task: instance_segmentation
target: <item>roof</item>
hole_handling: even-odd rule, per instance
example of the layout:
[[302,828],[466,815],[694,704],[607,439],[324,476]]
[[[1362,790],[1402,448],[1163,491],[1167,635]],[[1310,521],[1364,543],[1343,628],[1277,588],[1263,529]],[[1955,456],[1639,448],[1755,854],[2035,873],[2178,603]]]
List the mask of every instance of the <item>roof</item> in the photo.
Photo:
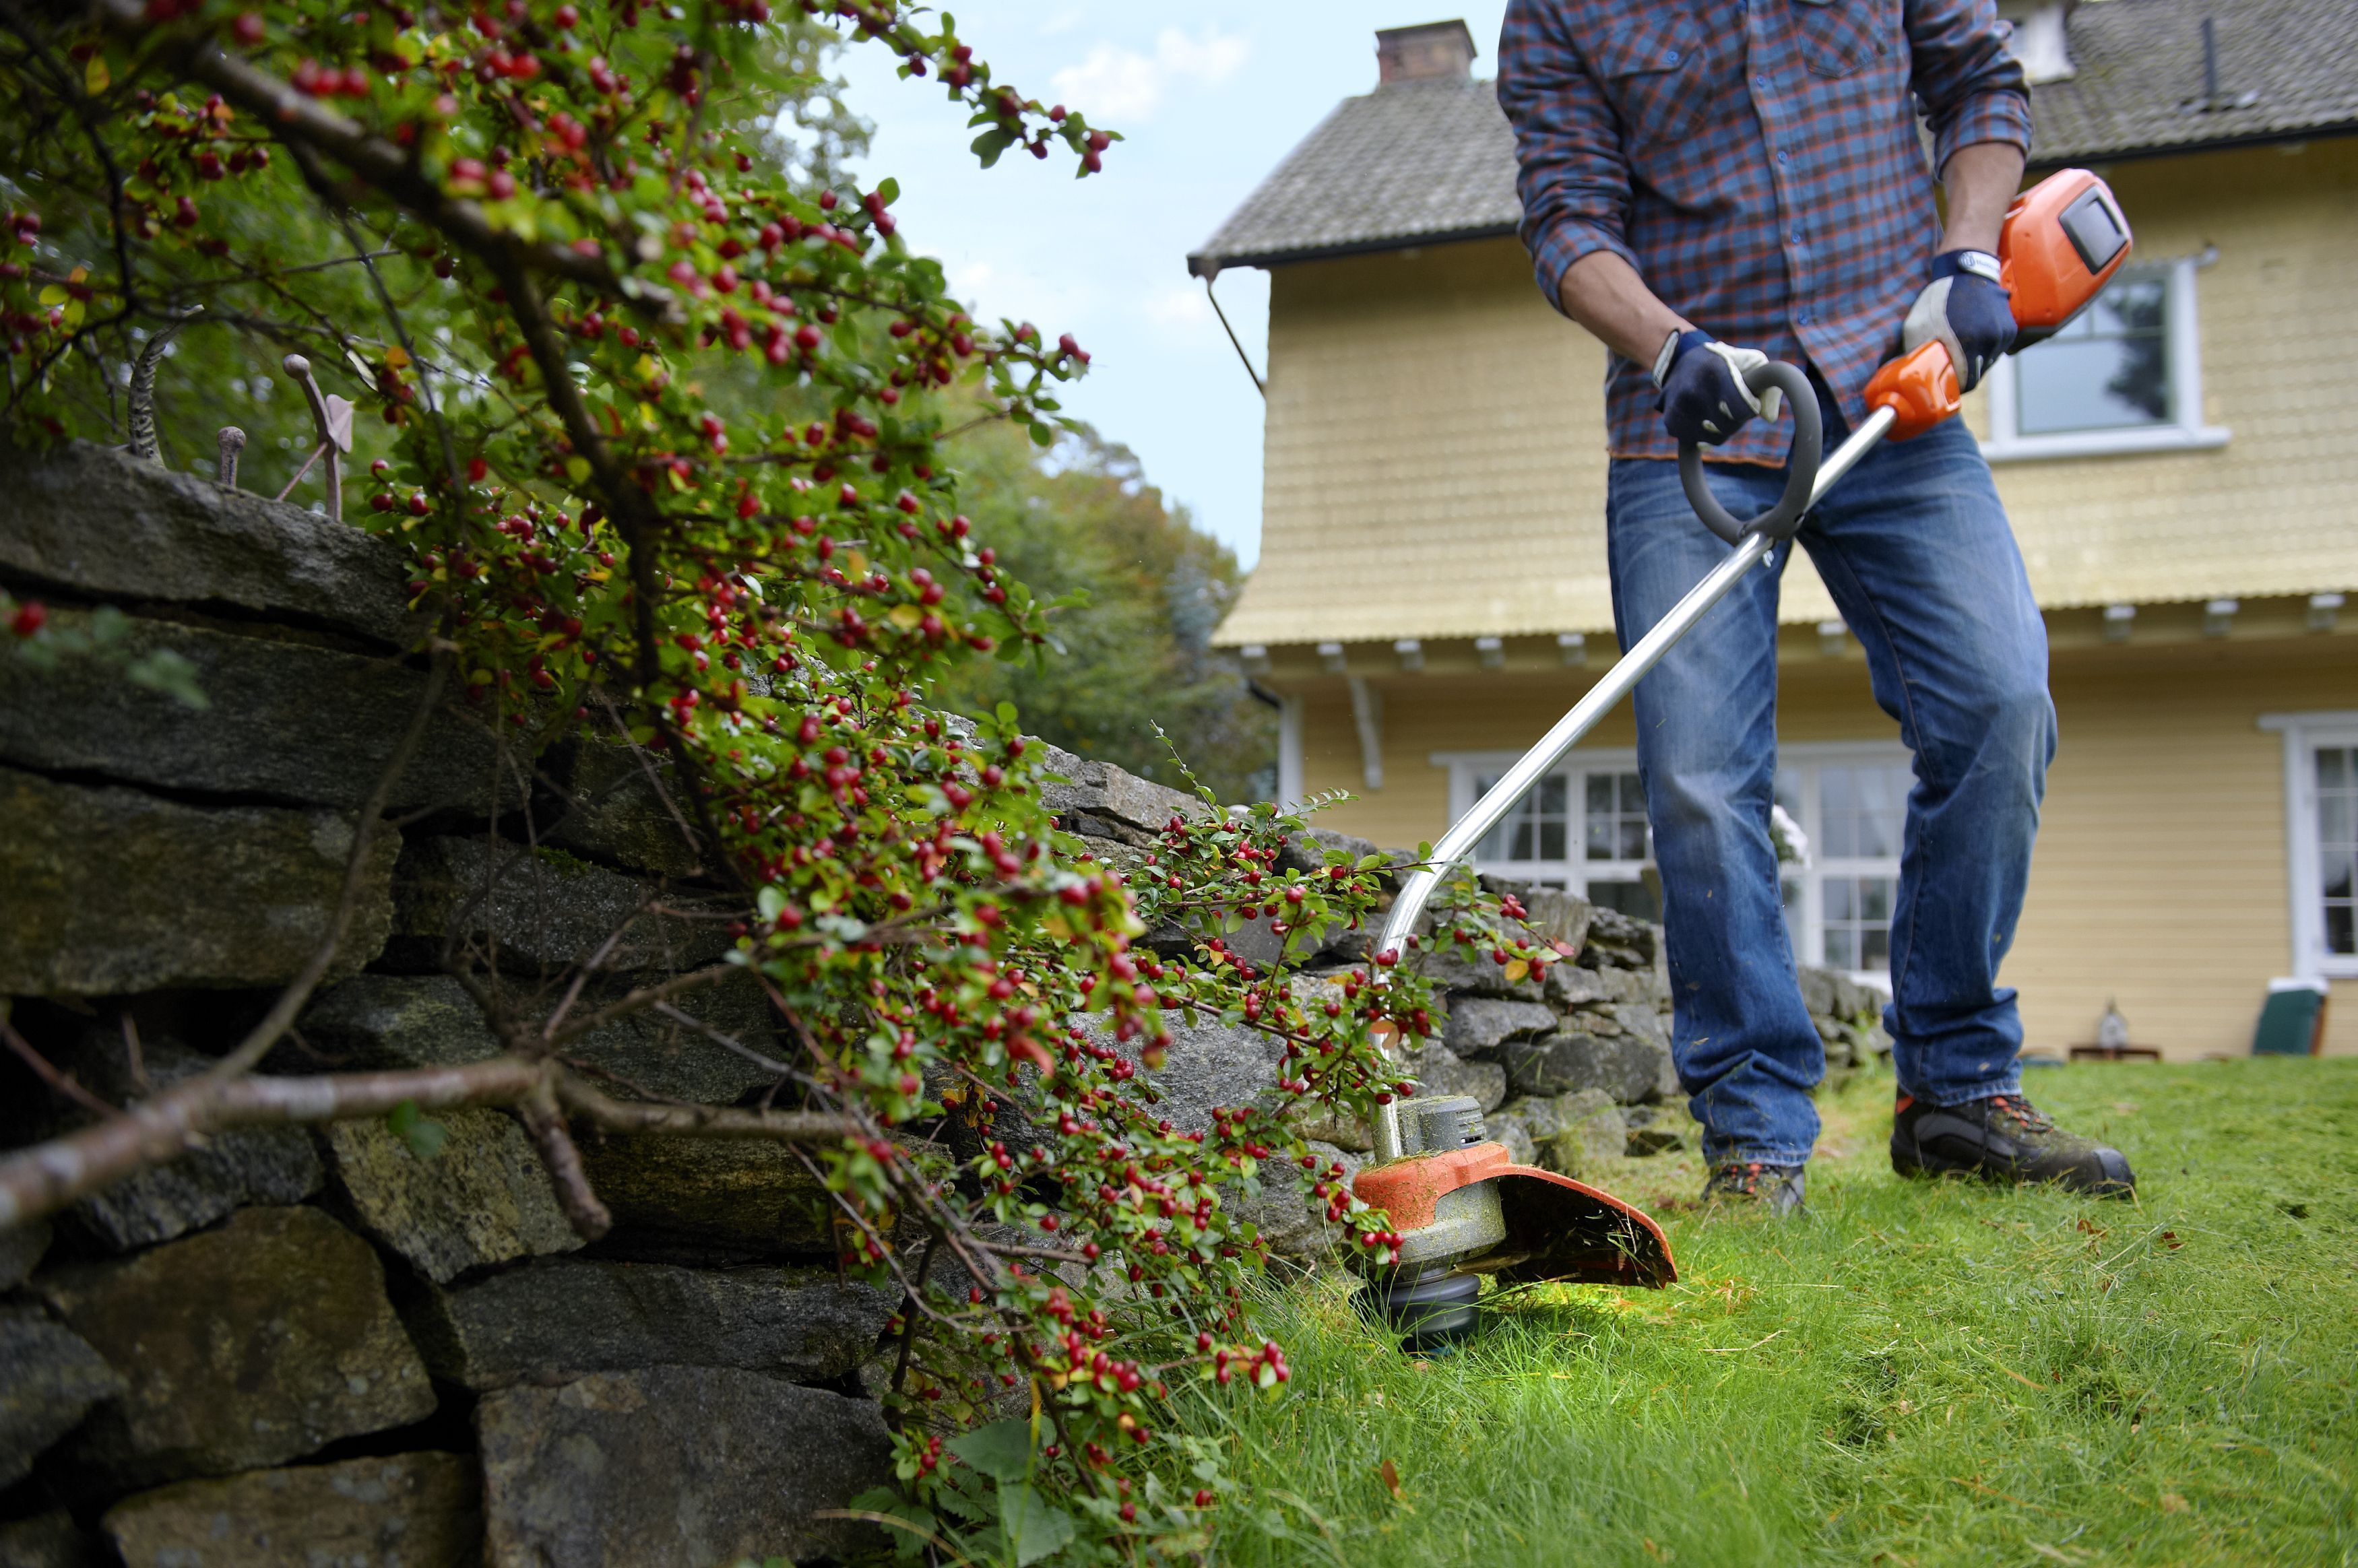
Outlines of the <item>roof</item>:
[[1342,103],[1306,137],[1189,260],[1190,271],[1202,276],[1225,266],[1273,265],[1425,243],[1512,233],[1520,221],[1513,137],[1488,80],[1435,80],[1395,82]]
[[[2116,158],[2358,129],[2358,30],[2346,0],[2094,0],[2071,6],[2067,26],[2074,75],[2032,88],[2036,161],[2043,164]],[[1190,273],[1204,275],[1228,266],[1271,265],[1513,232],[1519,221],[1513,137],[1487,80],[1396,82],[1340,103],[1189,259]],[[2216,16],[2217,96],[2206,106],[2202,20]]]
[[[2345,0],[2122,0],[2074,5],[2068,27],[2073,76],[2034,88],[2035,158],[2041,164],[2164,153],[2358,128],[2358,23]],[[2215,17],[2217,96],[2205,104],[2204,17]]]

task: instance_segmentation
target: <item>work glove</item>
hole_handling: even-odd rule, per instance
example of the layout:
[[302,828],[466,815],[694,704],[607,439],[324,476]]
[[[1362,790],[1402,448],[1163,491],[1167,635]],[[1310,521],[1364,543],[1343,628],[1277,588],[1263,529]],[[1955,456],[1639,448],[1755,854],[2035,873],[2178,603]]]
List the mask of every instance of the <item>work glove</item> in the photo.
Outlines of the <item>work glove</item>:
[[1903,326],[1903,352],[1911,351],[1926,341],[1940,341],[1949,351],[1961,392],[1971,392],[1987,371],[2013,345],[2017,331],[2009,294],[1999,280],[1999,264],[1995,256],[1981,251],[1955,250],[1938,254],[1931,260],[1931,282],[1918,294]]
[[1736,348],[1715,341],[1701,330],[1688,330],[1667,340],[1652,373],[1662,395],[1657,403],[1667,430],[1675,439],[1715,445],[1725,442],[1757,414],[1775,421],[1781,406],[1781,391],[1774,387],[1758,395],[1745,384],[1744,373],[1769,362],[1760,351]]

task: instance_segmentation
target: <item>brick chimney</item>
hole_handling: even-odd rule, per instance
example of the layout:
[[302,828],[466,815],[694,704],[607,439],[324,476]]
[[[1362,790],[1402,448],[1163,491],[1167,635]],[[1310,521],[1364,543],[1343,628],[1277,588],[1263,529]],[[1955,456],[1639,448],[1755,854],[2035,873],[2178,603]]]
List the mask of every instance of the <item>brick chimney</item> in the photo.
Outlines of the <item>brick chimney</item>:
[[1464,20],[1453,20],[1378,31],[1376,35],[1380,85],[1425,81],[1469,81],[1476,50],[1470,31]]

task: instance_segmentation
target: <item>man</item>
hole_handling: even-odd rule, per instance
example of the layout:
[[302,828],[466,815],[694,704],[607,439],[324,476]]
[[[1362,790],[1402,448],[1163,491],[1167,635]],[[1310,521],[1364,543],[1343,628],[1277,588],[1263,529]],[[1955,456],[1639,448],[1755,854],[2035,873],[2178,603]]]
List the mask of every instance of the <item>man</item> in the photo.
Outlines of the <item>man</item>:
[[[1510,0],[1497,90],[1518,138],[1523,234],[1546,297],[1608,346],[1608,552],[1618,634],[1628,647],[1727,552],[1691,512],[1672,460],[1681,437],[1709,444],[1711,487],[1737,516],[1765,511],[1781,489],[1789,433],[1741,374],[1766,357],[1805,366],[1818,393],[1829,449],[1865,416],[1863,389],[1879,362],[1933,337],[1945,342],[1967,390],[2014,341],[2011,309],[1992,256],[2030,143],[2028,93],[1990,0]],[[1866,651],[1875,695],[1915,754],[1885,1011],[1900,1087],[1891,1158],[1904,1174],[1953,1171],[2126,1194],[2134,1178],[2121,1153],[2061,1131],[2020,1096],[2016,997],[1996,980],[2019,914],[2054,730],[2042,622],[1985,463],[1960,419],[1907,443],[1881,445],[1830,492],[1797,535]],[[1796,1209],[1819,1123],[1809,1096],[1824,1061],[1794,975],[1769,826],[1774,775],[1777,593],[1790,543],[1714,608],[1637,687],[1639,755],[1663,889],[1675,1020],[1674,1055],[1714,1168],[1704,1192]],[[1934,139],[1930,168],[1918,129],[1919,103]]]

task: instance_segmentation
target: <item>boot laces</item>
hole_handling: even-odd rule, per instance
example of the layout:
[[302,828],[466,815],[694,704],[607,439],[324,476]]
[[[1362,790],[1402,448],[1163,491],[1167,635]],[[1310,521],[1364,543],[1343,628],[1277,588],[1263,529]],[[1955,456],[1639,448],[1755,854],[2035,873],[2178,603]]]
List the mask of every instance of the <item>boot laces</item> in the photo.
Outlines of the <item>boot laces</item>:
[[2034,1131],[2051,1130],[2055,1124],[2050,1118],[2032,1105],[2020,1094],[2003,1094],[1990,1097],[1993,1103],[2000,1111]]

